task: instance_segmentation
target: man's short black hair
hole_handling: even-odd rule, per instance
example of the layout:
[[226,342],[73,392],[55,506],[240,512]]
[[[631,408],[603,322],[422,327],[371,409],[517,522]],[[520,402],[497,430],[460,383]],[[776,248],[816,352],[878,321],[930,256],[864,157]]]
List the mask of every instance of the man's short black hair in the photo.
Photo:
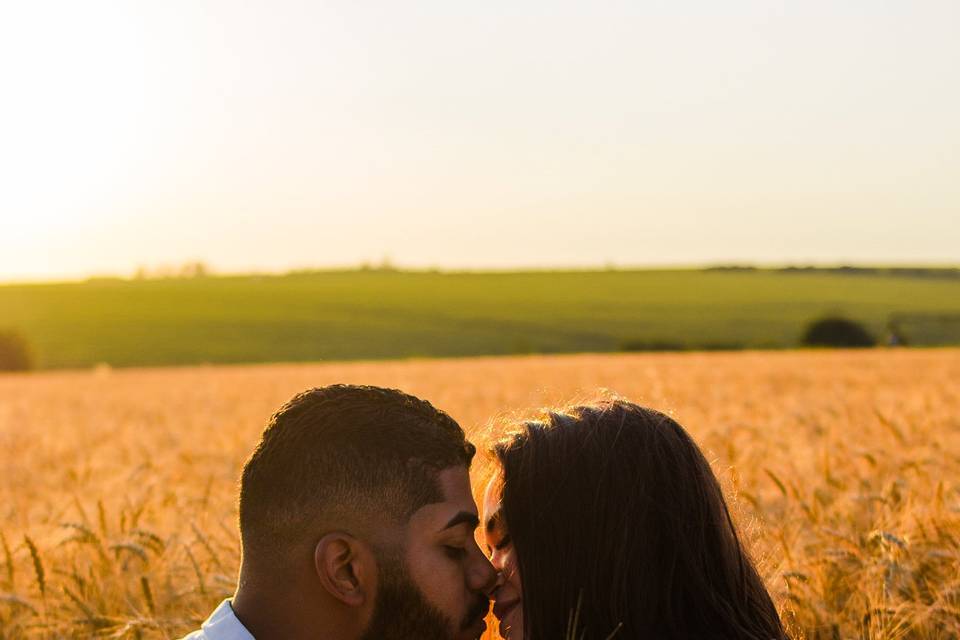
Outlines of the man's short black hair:
[[389,518],[403,523],[420,507],[443,499],[436,475],[440,470],[459,465],[469,467],[475,450],[456,421],[427,402],[397,390],[369,386],[335,385],[304,391],[290,400],[273,415],[242,472],[238,510],[244,554],[264,556],[276,560],[292,547],[314,541],[326,531],[346,530]]

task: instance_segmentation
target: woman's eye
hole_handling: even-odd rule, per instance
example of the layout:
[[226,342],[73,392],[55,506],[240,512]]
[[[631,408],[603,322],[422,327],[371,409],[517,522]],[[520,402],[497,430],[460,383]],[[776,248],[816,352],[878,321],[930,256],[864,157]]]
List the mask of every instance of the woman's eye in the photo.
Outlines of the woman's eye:
[[500,539],[494,547],[494,549],[499,550],[503,550],[512,543],[512,540],[508,533]]

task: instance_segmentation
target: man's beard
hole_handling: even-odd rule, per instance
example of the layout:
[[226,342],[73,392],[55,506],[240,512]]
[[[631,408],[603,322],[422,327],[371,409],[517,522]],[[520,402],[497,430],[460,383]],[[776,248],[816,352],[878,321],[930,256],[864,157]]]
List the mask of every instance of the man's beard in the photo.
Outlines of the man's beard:
[[[453,640],[457,628],[455,624],[427,600],[419,588],[410,578],[401,559],[393,554],[377,553],[380,567],[378,593],[371,621],[359,640]],[[489,608],[489,600],[479,597],[460,624],[460,630],[467,630],[486,614]]]

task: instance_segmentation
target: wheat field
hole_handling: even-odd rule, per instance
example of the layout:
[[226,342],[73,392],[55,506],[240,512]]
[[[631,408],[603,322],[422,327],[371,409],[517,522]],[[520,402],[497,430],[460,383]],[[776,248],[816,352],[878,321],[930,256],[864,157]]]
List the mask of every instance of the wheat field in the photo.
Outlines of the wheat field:
[[[794,638],[928,639],[960,637],[960,349],[841,352],[768,352],[555,356],[396,362],[125,370],[103,369],[0,376],[0,638],[110,637],[173,638],[194,627],[233,589],[239,560],[235,502],[237,474],[270,414],[297,391],[335,381],[394,386],[428,399],[454,416],[478,442],[494,438],[513,412],[593,397],[603,388],[674,415],[697,439],[724,485],[740,527]],[[478,482],[489,469],[482,460],[473,470]]]

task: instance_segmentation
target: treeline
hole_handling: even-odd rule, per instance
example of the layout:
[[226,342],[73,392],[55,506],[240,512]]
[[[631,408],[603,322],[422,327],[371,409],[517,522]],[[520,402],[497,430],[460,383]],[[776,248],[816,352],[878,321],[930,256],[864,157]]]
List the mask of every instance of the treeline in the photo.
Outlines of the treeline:
[[[200,278],[218,275],[275,277],[315,275],[334,273],[394,273],[467,274],[512,273],[522,274],[539,273],[581,273],[659,271],[672,271],[677,268],[638,268],[609,264],[603,267],[557,268],[504,270],[421,268],[399,267],[386,257],[379,262],[363,262],[356,265],[336,267],[311,267],[292,269],[281,272],[224,273],[216,271],[203,261],[190,261],[185,263],[153,266],[140,266],[130,275],[105,275],[88,277],[88,281],[176,279]],[[703,267],[692,271],[735,273],[829,274],[837,275],[887,276],[917,278],[960,279],[960,267],[881,267],[843,265],[837,266],[792,265],[780,267],[771,267],[742,264],[726,264]]]
[[792,274],[822,274],[907,277],[916,278],[960,279],[960,268],[956,267],[879,267],[843,265],[831,267],[823,266],[802,266],[794,265],[782,267],[760,267],[752,265],[718,265],[705,268],[706,271],[730,272],[755,272],[759,271]]

